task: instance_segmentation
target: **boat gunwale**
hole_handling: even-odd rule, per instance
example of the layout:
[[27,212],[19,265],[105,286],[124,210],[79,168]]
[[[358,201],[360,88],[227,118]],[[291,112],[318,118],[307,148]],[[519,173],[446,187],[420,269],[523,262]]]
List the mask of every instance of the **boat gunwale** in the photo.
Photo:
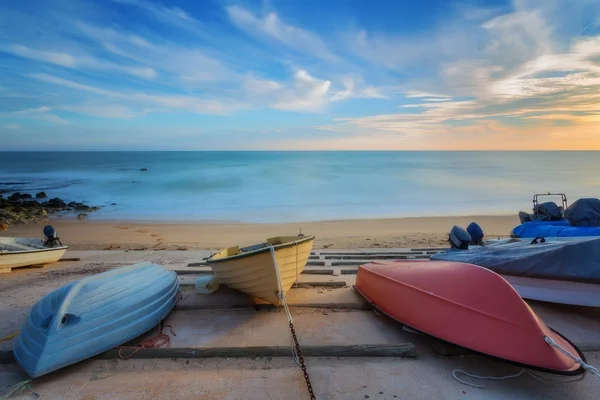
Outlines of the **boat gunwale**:
[[68,244],[67,246],[63,246],[48,248],[39,249],[37,248],[32,248],[28,250],[20,250],[16,251],[4,250],[0,249],[0,257],[3,256],[12,255],[23,254],[38,253],[51,251],[66,250],[69,248]]
[[[579,363],[579,368],[570,371],[558,370],[536,366],[515,361],[492,355],[440,338],[434,335],[410,325],[389,314],[381,308],[369,298],[355,285],[351,287],[357,291],[374,310],[382,314],[403,326],[407,327],[412,330],[419,333],[428,338],[439,341],[443,343],[466,349],[474,353],[513,365],[542,372],[550,373],[567,376],[575,376],[583,374],[587,371]],[[581,350],[570,340],[559,332],[549,326],[548,327],[550,330],[570,344],[577,353],[578,357],[584,362],[587,362],[587,359]]]
[[[270,252],[270,246],[265,246],[265,247],[255,250],[247,252],[241,252],[241,253],[226,257],[217,259],[211,259],[215,256],[227,249],[224,249],[216,253],[208,259],[206,260],[207,264],[212,264],[221,263],[244,258],[268,252]],[[292,247],[311,241],[314,241],[315,237],[314,235],[310,235],[305,237],[301,239],[290,242],[286,242],[278,245],[274,245],[273,247],[275,251]]]

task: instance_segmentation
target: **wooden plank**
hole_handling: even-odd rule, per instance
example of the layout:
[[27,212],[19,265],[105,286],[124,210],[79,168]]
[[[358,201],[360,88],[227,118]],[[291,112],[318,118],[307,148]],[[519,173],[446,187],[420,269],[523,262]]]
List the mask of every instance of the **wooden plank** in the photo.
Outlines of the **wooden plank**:
[[178,275],[213,275],[213,271],[207,270],[172,270]]
[[366,256],[370,257],[373,256],[389,256],[393,255],[400,256],[419,255],[423,255],[425,252],[382,252],[378,250],[377,251],[369,252],[332,252],[322,253],[321,256],[325,256],[326,259],[329,256]]
[[419,248],[409,249],[412,251],[426,252],[437,251],[444,251],[449,250],[449,247],[445,247],[447,248]]
[[[257,346],[255,347],[226,347],[204,348],[174,348],[140,349],[130,358],[136,359],[169,358],[235,358],[258,357],[291,357],[291,348],[287,346]],[[391,345],[361,345],[301,346],[303,357],[309,357],[417,357],[417,352],[415,346],[409,342]],[[118,349],[112,349],[96,357],[100,359],[112,359],[119,358]],[[126,357],[131,353],[131,349],[122,349],[122,355]]]
[[365,260],[361,262],[357,261],[332,261],[331,264],[333,266],[356,266],[370,262],[368,261],[370,260]]
[[346,256],[347,255],[341,256],[323,256],[327,260],[337,260],[335,259],[344,260],[374,260],[403,259],[410,259],[408,258],[417,259],[427,259],[431,256],[420,253],[415,255],[394,255],[396,254],[388,255],[368,255],[352,256],[354,255]]
[[339,272],[343,275],[348,275],[357,274],[358,269],[343,269]]
[[[198,358],[235,358],[258,357],[291,357],[291,348],[287,346],[256,346],[254,347],[226,347],[204,348],[173,348],[141,349],[131,356],[132,359],[141,359],[182,358],[187,359]],[[409,342],[391,345],[383,344],[379,345],[367,344],[359,345],[301,346],[303,356],[316,357],[417,357],[417,352],[415,346]],[[0,364],[12,364],[16,362],[12,350],[0,351]],[[112,349],[95,357],[97,359],[119,359],[119,349]],[[123,357],[127,357],[133,349],[122,349],[121,353]]]
[[[312,281],[314,282],[308,281],[310,282],[300,282],[293,284],[292,288],[303,288],[314,287],[337,288],[342,288],[348,285],[345,281],[334,281],[330,282],[316,281]],[[181,283],[180,286],[194,286],[194,283],[190,282],[191,283]]]
[[312,282],[308,281],[310,282],[303,282],[293,283],[292,288],[316,287],[337,288],[344,287],[348,284],[344,281],[338,281],[322,282],[324,281],[316,282]]
[[301,273],[304,275],[333,275],[334,272],[333,269],[315,269],[309,268],[311,269],[303,269],[305,270]]
[[[303,271],[302,274],[311,275],[333,275],[333,269],[308,268]],[[172,270],[178,275],[212,275],[214,271],[206,270]]]
[[190,263],[186,266],[191,267],[204,266],[208,265],[206,263],[198,262],[193,262],[195,263]]
[[308,261],[306,265],[307,266],[325,266],[325,261]]
[[[175,310],[184,311],[204,310],[225,311],[254,310],[267,310],[278,309],[279,307],[269,303],[241,303],[239,304],[230,304],[220,307],[213,304],[180,304],[176,305]],[[356,303],[344,302],[326,303],[328,302],[310,302],[312,303],[296,304],[290,305],[290,307],[303,308],[328,309],[331,310],[372,310],[373,308],[369,303],[365,302]]]

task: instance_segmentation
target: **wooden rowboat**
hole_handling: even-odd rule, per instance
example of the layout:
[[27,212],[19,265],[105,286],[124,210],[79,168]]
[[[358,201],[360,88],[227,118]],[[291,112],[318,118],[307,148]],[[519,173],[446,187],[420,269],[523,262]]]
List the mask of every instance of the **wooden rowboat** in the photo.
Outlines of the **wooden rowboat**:
[[12,268],[34,265],[43,265],[57,262],[64,254],[69,246],[63,246],[51,247],[44,245],[44,241],[39,239],[30,238],[0,237],[0,273],[7,272]]
[[[399,261],[374,262],[358,267],[355,289],[379,310],[411,329],[482,354],[530,369],[564,375],[578,375],[584,373],[584,368],[576,359],[585,360],[585,356],[566,338],[547,326],[521,298],[511,285],[495,272],[475,265],[457,262],[439,261],[403,260]],[[558,347],[571,355],[563,353]]]
[[178,297],[179,285],[176,273],[156,264],[146,263],[139,263],[86,277],[70,283],[47,294],[32,307],[14,345],[14,355],[17,361],[31,377],[38,377],[94,356],[127,342],[150,330],[166,317],[174,307]]
[[236,246],[225,249],[211,256],[207,261],[220,283],[278,306],[281,305],[278,295],[279,289],[278,276],[281,281],[281,287],[285,295],[304,269],[313,246],[314,236],[281,236],[267,239],[265,243],[242,248]]

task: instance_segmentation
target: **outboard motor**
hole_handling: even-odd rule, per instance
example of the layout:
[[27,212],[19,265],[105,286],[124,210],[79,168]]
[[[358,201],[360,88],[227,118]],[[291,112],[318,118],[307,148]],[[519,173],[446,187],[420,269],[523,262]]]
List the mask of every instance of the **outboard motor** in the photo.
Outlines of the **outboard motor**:
[[56,246],[57,244],[61,246],[62,246],[62,244],[54,228],[50,225],[46,225],[43,230],[44,235],[45,239],[44,244],[45,246],[52,247]]
[[469,233],[463,228],[455,225],[451,230],[449,234],[449,241],[452,248],[459,249],[468,249],[469,244],[470,244],[472,239]]
[[482,229],[477,223],[473,222],[468,225],[467,230],[468,233],[471,237],[471,244],[483,246],[484,245],[483,241],[484,235],[484,233]]

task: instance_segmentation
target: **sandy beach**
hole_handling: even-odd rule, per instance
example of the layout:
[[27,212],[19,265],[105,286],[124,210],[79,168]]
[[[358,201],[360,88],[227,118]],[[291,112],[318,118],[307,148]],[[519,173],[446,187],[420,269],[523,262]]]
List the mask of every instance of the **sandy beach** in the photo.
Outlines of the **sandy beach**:
[[447,246],[448,233],[454,224],[465,227],[474,221],[481,225],[487,237],[508,237],[511,229],[519,223],[516,214],[503,216],[460,216],[384,219],[345,220],[293,223],[262,224],[219,222],[192,222],[183,223],[128,221],[53,220],[23,225],[11,225],[8,231],[1,232],[0,236],[35,237],[42,238],[42,228],[49,223],[55,227],[63,243],[68,244],[72,250],[181,250],[218,249],[234,245],[246,245],[260,242],[269,237],[281,235],[297,235],[301,229],[303,234],[316,236],[315,248],[390,248]]

